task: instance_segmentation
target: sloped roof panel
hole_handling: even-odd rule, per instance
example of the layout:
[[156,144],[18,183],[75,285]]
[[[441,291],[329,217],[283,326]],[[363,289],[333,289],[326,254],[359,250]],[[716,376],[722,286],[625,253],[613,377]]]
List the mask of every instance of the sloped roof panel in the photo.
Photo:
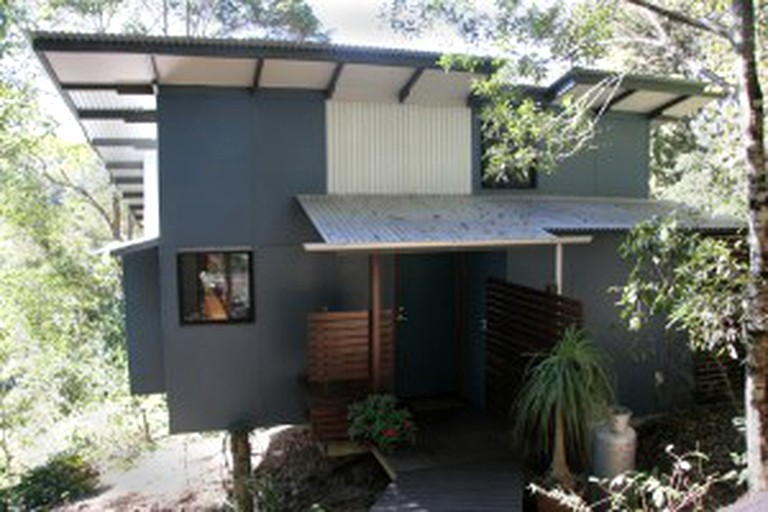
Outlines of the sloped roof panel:
[[478,247],[514,245],[521,243],[546,245],[569,242],[568,234],[627,230],[645,220],[674,213],[683,228],[707,231],[732,231],[743,226],[734,218],[698,216],[692,209],[676,203],[651,200],[529,196],[435,196],[306,195],[297,197],[299,202],[327,246],[355,249],[364,246],[374,251],[377,247],[393,249],[421,244],[434,248],[470,247],[475,243]]

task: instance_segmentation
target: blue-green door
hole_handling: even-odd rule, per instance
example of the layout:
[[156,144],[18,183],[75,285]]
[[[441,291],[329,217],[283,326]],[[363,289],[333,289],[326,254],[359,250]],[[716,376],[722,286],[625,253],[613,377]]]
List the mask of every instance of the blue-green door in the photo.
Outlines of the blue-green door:
[[453,255],[399,255],[398,302],[402,312],[398,323],[396,357],[396,390],[399,395],[405,397],[433,396],[455,392],[456,344],[455,320],[454,265]]

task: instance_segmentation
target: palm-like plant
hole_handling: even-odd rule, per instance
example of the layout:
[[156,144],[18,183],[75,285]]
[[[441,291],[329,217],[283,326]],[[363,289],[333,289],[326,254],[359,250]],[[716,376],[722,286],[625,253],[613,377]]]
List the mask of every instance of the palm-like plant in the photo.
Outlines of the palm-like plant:
[[551,474],[556,480],[566,486],[572,486],[573,480],[566,458],[566,445],[573,448],[582,456],[586,455],[590,421],[606,411],[613,399],[613,389],[605,355],[580,329],[568,328],[552,351],[535,355],[526,372],[526,380],[514,406],[514,432],[518,440],[525,441],[526,446],[535,446],[546,456],[552,456]]

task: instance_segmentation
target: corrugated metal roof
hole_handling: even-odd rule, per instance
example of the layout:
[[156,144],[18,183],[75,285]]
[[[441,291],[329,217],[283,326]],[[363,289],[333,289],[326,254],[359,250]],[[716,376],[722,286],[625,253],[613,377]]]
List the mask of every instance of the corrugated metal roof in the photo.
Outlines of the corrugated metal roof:
[[[282,57],[324,60],[338,60],[377,63],[387,60],[390,64],[413,65],[420,65],[424,67],[438,67],[437,61],[443,53],[396,48],[388,48],[354,45],[346,45],[307,41],[294,41],[248,38],[221,38],[178,36],[163,36],[132,34],[106,34],[55,32],[39,31],[31,34],[34,50],[45,51],[66,49],[68,51],[121,51],[195,54],[239,56],[244,57],[261,57],[263,52],[273,58]],[[485,59],[485,66],[491,66],[491,59]]]
[[[403,49],[259,39],[229,39],[119,34],[91,34],[56,32],[32,32],[32,44],[45,68],[92,142],[96,139],[114,139],[115,144],[95,143],[108,168],[115,162],[143,160],[141,149],[153,149],[156,144],[156,87],[166,85],[189,85],[243,87],[253,90],[287,87],[320,91],[335,100],[355,99],[354,89],[373,89],[360,77],[374,76],[372,69],[398,68],[406,74],[368,101],[407,101],[416,104],[465,105],[475,98],[471,92],[470,73],[438,73],[440,53]],[[684,117],[719,96],[705,92],[705,85],[696,82],[639,75],[620,75],[596,70],[574,69],[546,89],[525,88],[528,92],[545,96],[556,103],[568,95],[575,99],[586,98],[593,109],[605,104],[608,110],[639,114],[662,120]],[[489,72],[495,67],[491,59],[480,57],[478,72]],[[281,79],[266,79],[271,69]],[[430,190],[439,194],[446,190]]]
[[443,243],[447,249],[453,244],[464,246],[492,242],[502,245],[522,241],[545,244],[558,243],[566,234],[625,230],[654,217],[675,213],[682,227],[708,231],[734,230],[743,226],[736,219],[720,217],[716,218],[699,216],[691,209],[677,203],[636,199],[616,199],[534,196],[503,196],[499,195],[449,196],[422,195],[414,196],[324,195],[304,195],[297,199],[326,244],[334,246],[384,246],[393,250],[398,244],[429,243],[434,247]]

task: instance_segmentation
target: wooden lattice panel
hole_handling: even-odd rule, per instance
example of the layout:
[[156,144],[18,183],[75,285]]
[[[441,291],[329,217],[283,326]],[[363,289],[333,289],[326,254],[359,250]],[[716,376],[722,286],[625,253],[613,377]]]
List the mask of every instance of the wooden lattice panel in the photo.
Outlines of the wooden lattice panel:
[[[342,312],[323,312],[311,313],[308,318],[308,333],[309,341],[307,379],[310,386],[310,397],[309,416],[316,437],[322,441],[347,439],[347,406],[371,391],[371,364],[369,334],[369,311],[347,311]],[[381,332],[381,371],[384,382],[391,382],[394,370],[394,325],[391,311],[382,311]]]
[[488,410],[503,418],[507,417],[529,361],[531,354],[554,347],[567,327],[582,325],[582,307],[579,301],[552,293],[541,291],[495,279],[488,279],[486,290],[486,402]]

